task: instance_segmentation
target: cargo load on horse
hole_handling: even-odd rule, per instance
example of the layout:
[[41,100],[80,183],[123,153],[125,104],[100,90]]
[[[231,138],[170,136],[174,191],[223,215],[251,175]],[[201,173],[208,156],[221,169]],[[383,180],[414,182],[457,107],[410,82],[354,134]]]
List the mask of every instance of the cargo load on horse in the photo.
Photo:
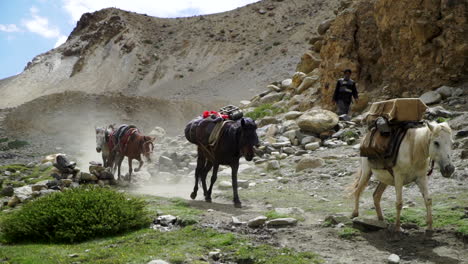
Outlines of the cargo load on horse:
[[415,128],[423,126],[422,119],[427,107],[419,98],[401,98],[374,103],[371,107],[364,121],[368,126],[368,132],[364,137],[360,146],[360,155],[374,161],[382,168],[391,168],[395,163],[400,145],[408,129]]

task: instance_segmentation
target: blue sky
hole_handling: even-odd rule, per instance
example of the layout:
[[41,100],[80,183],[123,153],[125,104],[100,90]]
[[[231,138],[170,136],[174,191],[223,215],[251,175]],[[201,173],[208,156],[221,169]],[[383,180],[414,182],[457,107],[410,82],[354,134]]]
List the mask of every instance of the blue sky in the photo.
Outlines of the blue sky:
[[83,13],[96,11],[108,7],[114,7],[158,17],[175,17],[208,14],[227,11],[259,0],[149,0],[22,0],[0,0],[0,79],[15,75],[23,71],[25,65],[37,55],[47,51],[63,43],[72,30]]

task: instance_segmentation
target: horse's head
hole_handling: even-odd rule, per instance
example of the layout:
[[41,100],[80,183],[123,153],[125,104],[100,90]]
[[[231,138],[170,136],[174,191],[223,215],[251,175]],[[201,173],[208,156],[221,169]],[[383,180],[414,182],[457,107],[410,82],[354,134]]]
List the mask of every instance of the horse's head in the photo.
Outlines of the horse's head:
[[256,132],[257,126],[253,120],[249,118],[242,118],[240,122],[241,123],[240,144],[240,151],[242,156],[244,156],[247,161],[251,161],[253,159],[254,155],[254,147],[258,145],[259,141],[258,136]]
[[448,124],[444,122],[439,124],[433,123],[428,123],[428,127],[431,131],[431,136],[429,148],[429,155],[432,160],[432,162],[437,163],[441,172],[442,176],[447,178],[451,176],[455,170],[451,160],[452,148],[452,142],[453,144],[452,135],[452,131]]
[[147,161],[151,161],[151,154],[153,153],[154,147],[153,143],[155,139],[155,137],[148,136],[144,136],[143,138],[142,149],[142,154],[149,160]]
[[106,129],[104,128],[99,127],[95,127],[96,137],[96,150],[98,153],[101,152],[101,151],[103,147],[106,142]]

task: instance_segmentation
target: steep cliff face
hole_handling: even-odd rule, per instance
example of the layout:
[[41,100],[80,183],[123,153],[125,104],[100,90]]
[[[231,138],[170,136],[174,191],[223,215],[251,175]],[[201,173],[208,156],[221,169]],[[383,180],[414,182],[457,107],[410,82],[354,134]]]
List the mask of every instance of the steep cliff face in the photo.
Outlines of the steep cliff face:
[[292,74],[298,56],[307,46],[306,39],[319,21],[331,17],[338,1],[314,0],[297,0],[293,2],[273,0],[266,0],[231,11],[214,15],[171,19],[162,19],[111,8],[83,15],[65,44],[33,59],[21,74],[0,82],[0,107],[14,106],[48,94],[70,91],[104,94],[111,92],[120,92],[127,96],[145,96],[169,99],[217,102],[224,104],[228,102],[235,103],[256,91],[260,91],[271,79]]
[[[343,69],[350,68],[354,71],[353,78],[358,81],[360,90],[387,97],[418,96],[424,91],[430,90],[440,86],[454,84],[465,80],[468,73],[468,24],[467,20],[468,2],[463,0],[425,0],[421,1],[405,0],[398,1],[386,0],[365,0],[356,2],[349,7],[339,12],[337,16],[324,36],[320,50],[320,56],[322,61],[320,65],[323,104],[329,105],[336,81],[342,74]],[[329,89],[325,88],[328,83]]]

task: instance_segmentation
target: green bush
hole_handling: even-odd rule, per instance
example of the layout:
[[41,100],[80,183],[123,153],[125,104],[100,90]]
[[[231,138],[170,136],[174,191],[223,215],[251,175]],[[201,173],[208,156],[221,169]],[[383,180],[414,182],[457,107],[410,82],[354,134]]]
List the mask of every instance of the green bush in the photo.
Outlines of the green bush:
[[30,202],[18,210],[7,215],[0,221],[0,228],[4,242],[36,241],[51,242],[63,242],[68,243],[77,242],[93,238],[117,234],[126,231],[139,228],[149,224],[150,220],[143,200],[131,197],[111,189],[93,186],[71,189],[61,192],[57,192]]
[[257,107],[251,112],[246,113],[245,116],[254,119],[252,120],[256,120],[262,118],[266,116],[274,116],[281,113],[285,112],[285,110],[281,108],[273,107],[272,104],[264,104]]

